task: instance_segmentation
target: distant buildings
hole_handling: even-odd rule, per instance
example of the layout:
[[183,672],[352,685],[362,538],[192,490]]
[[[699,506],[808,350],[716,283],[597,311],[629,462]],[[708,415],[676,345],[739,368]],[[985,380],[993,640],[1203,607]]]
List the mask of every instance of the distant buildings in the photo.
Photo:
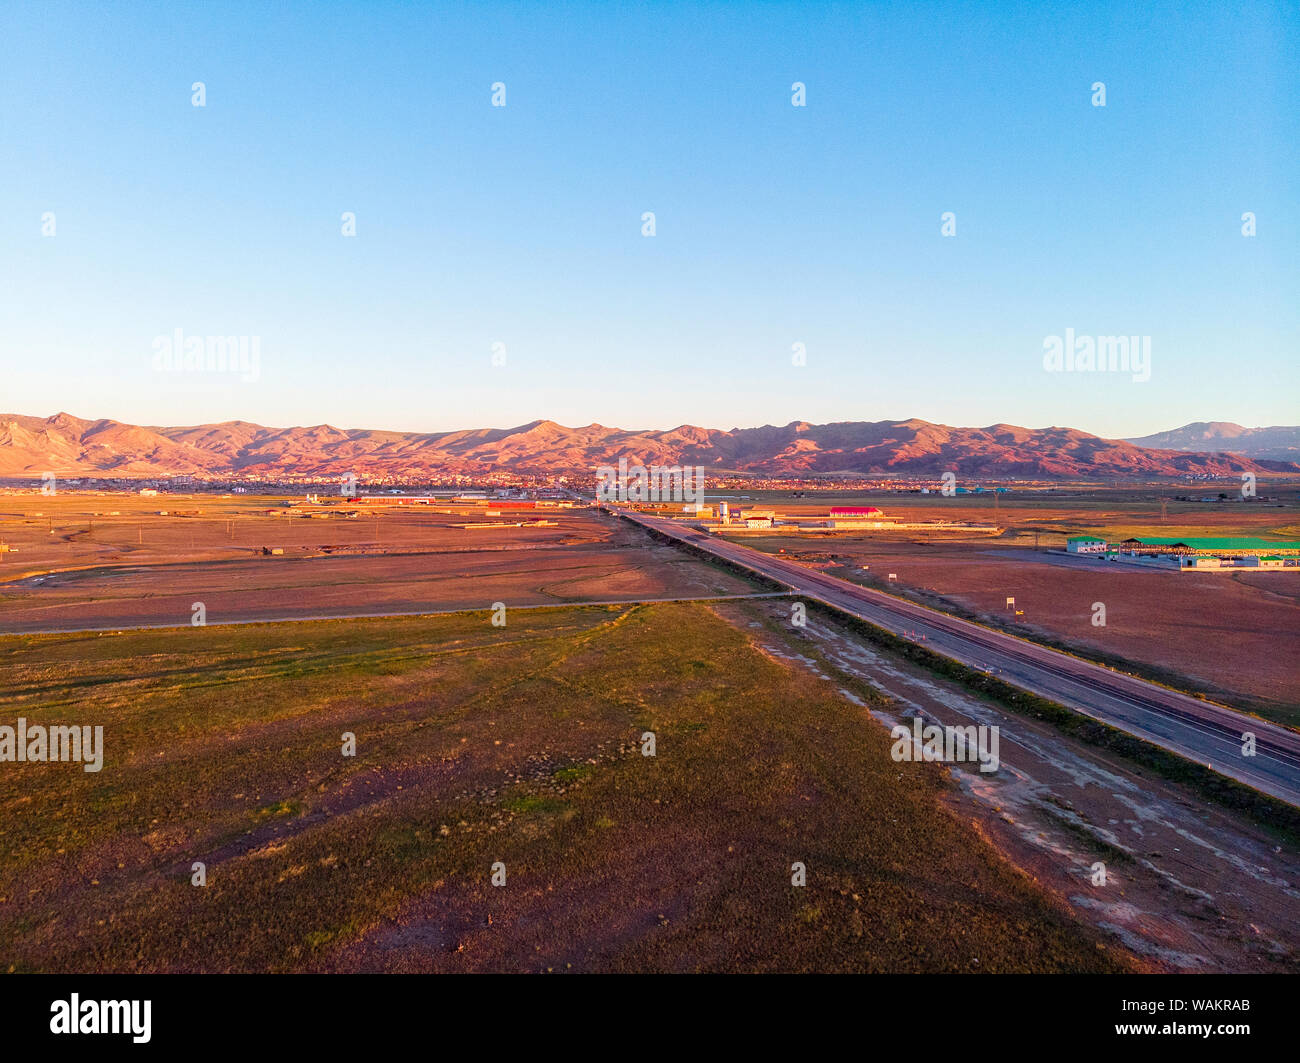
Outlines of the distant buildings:
[[1077,536],[1067,539],[1066,553],[1085,555],[1103,555],[1112,560],[1119,560],[1121,556],[1154,564],[1171,563],[1179,569],[1216,571],[1249,568],[1285,569],[1292,572],[1300,569],[1300,542],[1276,542],[1250,537],[1170,537],[1134,536],[1112,543],[1094,536]]

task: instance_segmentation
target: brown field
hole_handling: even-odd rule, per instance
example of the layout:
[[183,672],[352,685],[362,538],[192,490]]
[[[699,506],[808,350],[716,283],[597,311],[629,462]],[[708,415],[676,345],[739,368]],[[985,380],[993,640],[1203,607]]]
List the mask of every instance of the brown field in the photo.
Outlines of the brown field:
[[[206,497],[163,500],[116,496],[0,496],[0,539],[15,547],[0,562],[0,630],[10,632],[189,624],[194,602],[203,602],[208,623],[333,615],[403,613],[524,605],[702,596],[751,592],[750,584],[666,546],[653,544],[634,527],[582,511],[547,511],[557,527],[467,530],[450,526],[468,518],[421,509],[387,509],[352,520],[335,516],[265,516],[271,500],[236,501]],[[284,549],[283,556],[263,556],[262,547]]]
[[[161,495],[150,499],[122,493],[61,492],[55,495],[0,493],[0,541],[11,546],[11,553],[0,553],[0,579],[72,568],[242,559],[261,555],[262,547],[283,549],[286,558],[344,555],[384,556],[404,552],[530,548],[607,541],[608,535],[583,512],[559,509],[523,512],[524,518],[541,517],[558,522],[556,527],[469,530],[452,527],[457,523],[505,519],[486,516],[483,508],[456,507],[452,513],[435,512],[435,508],[355,505],[287,507],[285,501],[301,502],[302,496]],[[342,512],[359,509],[363,515],[349,520]]]

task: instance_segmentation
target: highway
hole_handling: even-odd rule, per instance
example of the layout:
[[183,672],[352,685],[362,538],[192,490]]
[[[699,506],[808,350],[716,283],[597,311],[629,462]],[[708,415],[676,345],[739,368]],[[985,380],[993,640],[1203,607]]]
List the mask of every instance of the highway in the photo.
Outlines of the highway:
[[[1300,808],[1300,733],[1146,681],[878,591],[861,587],[699,530],[676,521],[611,507],[610,511],[780,583],[800,595],[826,603],[895,634],[916,640],[935,652],[982,671],[990,671],[1008,683],[1088,715]],[[1256,755],[1243,756],[1243,733],[1255,734]]]

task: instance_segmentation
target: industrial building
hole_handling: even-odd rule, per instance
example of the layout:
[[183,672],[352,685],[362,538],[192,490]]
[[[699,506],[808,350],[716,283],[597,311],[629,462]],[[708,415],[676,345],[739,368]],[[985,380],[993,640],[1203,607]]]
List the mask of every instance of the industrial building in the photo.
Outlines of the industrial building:
[[1069,554],[1099,556],[1111,561],[1137,562],[1156,565],[1168,565],[1180,571],[1237,571],[1247,568],[1300,571],[1300,542],[1274,542],[1252,537],[1166,537],[1134,536],[1112,544],[1096,536],[1074,536],[1067,539],[1066,550]]
[[1272,556],[1300,556],[1300,542],[1276,542],[1250,537],[1179,538],[1142,536],[1126,539],[1114,545],[1120,552],[1134,556],[1187,555],[1211,555],[1221,557],[1259,557],[1265,554]]

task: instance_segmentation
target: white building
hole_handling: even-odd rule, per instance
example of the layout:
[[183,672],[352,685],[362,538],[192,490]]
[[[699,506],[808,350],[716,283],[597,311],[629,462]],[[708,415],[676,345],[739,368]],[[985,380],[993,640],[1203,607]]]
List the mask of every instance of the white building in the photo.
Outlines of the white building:
[[1106,540],[1087,536],[1080,536],[1067,539],[1067,552],[1077,554],[1098,554],[1107,552],[1108,544]]

